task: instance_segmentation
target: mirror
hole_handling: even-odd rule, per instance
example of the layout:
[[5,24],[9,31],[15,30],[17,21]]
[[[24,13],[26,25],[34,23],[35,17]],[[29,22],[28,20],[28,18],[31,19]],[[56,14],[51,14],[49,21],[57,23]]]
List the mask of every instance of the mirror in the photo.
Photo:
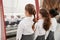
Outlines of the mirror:
[[[18,25],[21,20],[25,17],[25,12],[24,14],[25,10],[25,5],[30,3],[34,5],[35,5],[35,1],[33,0],[3,0],[4,13],[5,22],[6,28],[6,34],[7,40],[16,40],[16,34]],[[18,21],[17,22],[17,20],[18,20]]]

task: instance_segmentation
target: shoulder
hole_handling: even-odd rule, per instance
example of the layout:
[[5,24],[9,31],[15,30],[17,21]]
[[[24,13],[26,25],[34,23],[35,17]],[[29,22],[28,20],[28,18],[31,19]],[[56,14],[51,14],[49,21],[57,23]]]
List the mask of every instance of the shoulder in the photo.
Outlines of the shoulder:
[[39,19],[37,23],[37,24],[41,25],[44,21],[43,19]]
[[25,23],[25,18],[21,20],[19,24],[20,25]]
[[43,19],[39,19],[38,22],[36,22],[35,26],[40,26],[38,27],[42,26],[44,20]]
[[51,22],[57,23],[57,22],[56,18],[51,18]]
[[51,18],[51,20],[55,20],[56,22],[56,18]]
[[18,24],[24,24],[25,23],[25,19],[21,20],[22,21]]

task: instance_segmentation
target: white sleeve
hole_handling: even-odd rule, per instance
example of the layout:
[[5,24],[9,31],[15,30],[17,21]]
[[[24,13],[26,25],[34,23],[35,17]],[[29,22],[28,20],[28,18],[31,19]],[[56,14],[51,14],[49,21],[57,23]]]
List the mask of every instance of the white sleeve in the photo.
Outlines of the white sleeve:
[[38,36],[38,32],[37,23],[35,25],[35,33],[34,40],[36,40],[37,36]]
[[57,21],[54,25],[53,23],[51,30],[54,32],[55,32],[57,25]]
[[21,40],[22,35],[23,31],[23,23],[20,23],[18,26],[17,33],[16,40]]

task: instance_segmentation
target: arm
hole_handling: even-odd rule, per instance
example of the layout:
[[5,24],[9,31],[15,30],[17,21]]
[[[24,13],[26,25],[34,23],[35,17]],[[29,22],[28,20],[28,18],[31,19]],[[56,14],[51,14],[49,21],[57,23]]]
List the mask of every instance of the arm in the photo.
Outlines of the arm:
[[35,33],[34,40],[36,40],[36,39],[38,35],[37,23],[35,25]]
[[23,31],[23,24],[21,23],[18,25],[17,34],[16,40],[21,40],[22,35]]

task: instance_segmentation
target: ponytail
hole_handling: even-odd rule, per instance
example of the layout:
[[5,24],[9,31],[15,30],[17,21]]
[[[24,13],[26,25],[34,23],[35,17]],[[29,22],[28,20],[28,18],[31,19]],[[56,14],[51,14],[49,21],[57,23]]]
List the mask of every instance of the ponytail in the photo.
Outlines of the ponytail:
[[50,17],[49,13],[44,9],[40,9],[40,13],[44,19],[43,27],[46,31],[49,30],[51,24]]
[[44,19],[43,27],[46,31],[49,30],[51,24],[50,19],[49,17],[48,17]]
[[33,14],[34,18],[33,20],[34,22],[32,26],[32,29],[35,31],[34,29],[36,28],[34,27],[36,22],[35,20],[35,16],[36,12],[37,11],[33,10]]
[[34,30],[35,20],[35,15],[36,13],[35,8],[33,4],[27,4],[25,7],[25,11],[26,9],[29,13],[30,14],[34,16],[34,20],[33,18],[34,23],[32,27],[33,31]]

